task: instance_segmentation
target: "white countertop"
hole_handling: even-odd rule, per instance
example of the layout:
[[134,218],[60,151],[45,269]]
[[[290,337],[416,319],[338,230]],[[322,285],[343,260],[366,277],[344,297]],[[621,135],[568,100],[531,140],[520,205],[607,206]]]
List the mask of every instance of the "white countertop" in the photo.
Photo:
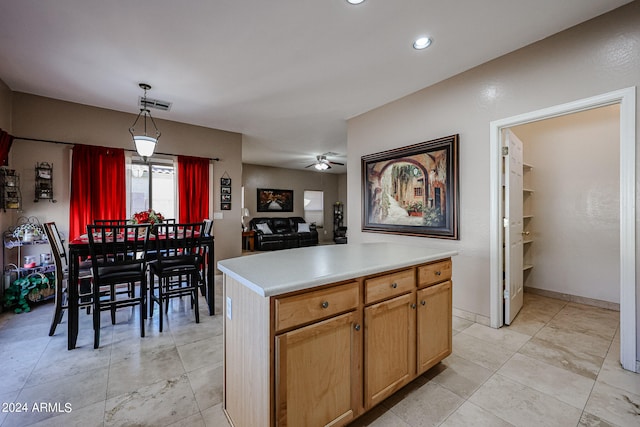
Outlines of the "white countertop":
[[356,244],[350,243],[342,245],[324,245],[262,253],[218,261],[218,267],[222,272],[235,279],[262,296],[268,297],[350,279],[446,258],[457,255],[457,251],[453,251],[389,243],[370,243]]

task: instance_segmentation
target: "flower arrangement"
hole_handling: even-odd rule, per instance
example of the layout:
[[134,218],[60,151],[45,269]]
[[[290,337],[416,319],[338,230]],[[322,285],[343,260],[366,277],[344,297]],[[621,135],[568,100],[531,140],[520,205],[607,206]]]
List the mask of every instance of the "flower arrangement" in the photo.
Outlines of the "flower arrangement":
[[136,224],[150,224],[154,225],[158,223],[162,223],[164,220],[164,216],[159,212],[157,212],[152,209],[147,209],[149,210],[139,212],[134,214],[131,219],[129,223]]

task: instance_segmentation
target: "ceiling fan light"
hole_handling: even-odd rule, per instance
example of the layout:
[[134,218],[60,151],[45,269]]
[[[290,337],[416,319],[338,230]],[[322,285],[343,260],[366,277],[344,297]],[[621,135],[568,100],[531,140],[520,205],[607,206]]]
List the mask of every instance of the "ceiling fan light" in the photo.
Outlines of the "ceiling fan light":
[[328,169],[329,167],[330,166],[326,163],[322,162],[319,162],[314,165],[315,169],[320,170],[318,171],[323,171]]
[[137,153],[142,157],[150,157],[153,155],[157,141],[157,139],[152,137],[142,135],[138,135],[133,137]]

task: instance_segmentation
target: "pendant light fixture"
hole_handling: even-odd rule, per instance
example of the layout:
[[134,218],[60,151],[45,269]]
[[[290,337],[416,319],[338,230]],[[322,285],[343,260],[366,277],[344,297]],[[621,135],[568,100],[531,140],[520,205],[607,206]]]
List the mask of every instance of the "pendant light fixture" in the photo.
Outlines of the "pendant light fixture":
[[[137,153],[145,160],[153,155],[157,142],[161,134],[156,125],[147,106],[147,97],[146,99],[147,90],[151,89],[151,85],[144,83],[139,83],[140,88],[144,90],[144,94],[141,100],[141,105],[140,112],[133,124],[129,129],[134,141]],[[135,126],[142,115],[144,119],[144,133],[140,133],[136,134]],[[147,115],[151,122],[155,130],[155,136],[151,136],[147,135]]]

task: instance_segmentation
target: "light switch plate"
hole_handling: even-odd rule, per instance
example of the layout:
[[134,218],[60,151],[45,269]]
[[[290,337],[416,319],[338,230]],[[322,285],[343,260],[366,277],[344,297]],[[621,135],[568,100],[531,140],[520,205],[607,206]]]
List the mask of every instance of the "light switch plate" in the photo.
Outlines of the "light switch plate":
[[223,219],[223,212],[221,212],[217,211],[219,212],[214,212],[213,217],[213,219]]

